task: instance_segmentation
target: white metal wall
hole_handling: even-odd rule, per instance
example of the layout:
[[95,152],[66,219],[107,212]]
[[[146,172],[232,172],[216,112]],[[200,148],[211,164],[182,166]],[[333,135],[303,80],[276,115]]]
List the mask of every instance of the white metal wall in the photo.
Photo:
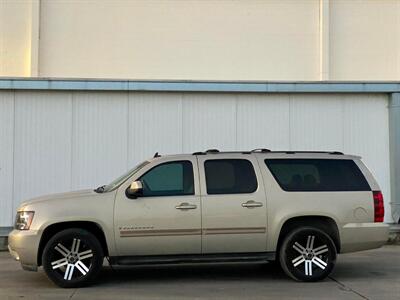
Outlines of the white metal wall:
[[[157,151],[161,154],[191,152],[213,148],[228,150],[242,150],[263,147],[279,150],[337,150],[362,156],[378,180],[385,195],[386,205],[390,200],[389,140],[388,117],[388,100],[386,95],[370,94],[247,94],[102,92],[23,91],[8,92],[0,91],[0,226],[11,226],[15,211],[22,200],[43,194],[85,188],[91,188],[108,182],[138,162],[152,155]],[[391,221],[388,204],[386,210],[386,220]]]

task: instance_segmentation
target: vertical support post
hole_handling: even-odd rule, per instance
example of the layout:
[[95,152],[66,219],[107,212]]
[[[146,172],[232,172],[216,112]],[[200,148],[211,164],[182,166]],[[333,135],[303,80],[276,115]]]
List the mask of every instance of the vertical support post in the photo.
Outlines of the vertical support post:
[[320,65],[319,72],[319,80],[325,81],[329,80],[329,76],[330,70],[329,72],[330,62],[330,54],[329,50],[330,46],[330,37],[329,26],[330,22],[329,19],[330,15],[329,4],[329,0],[320,0],[319,21],[319,37],[320,41],[319,46],[320,62],[319,67]]
[[389,101],[389,127],[390,133],[389,137],[390,145],[390,162],[391,184],[391,202],[392,214],[393,218],[396,223],[400,221],[400,93],[391,93]]

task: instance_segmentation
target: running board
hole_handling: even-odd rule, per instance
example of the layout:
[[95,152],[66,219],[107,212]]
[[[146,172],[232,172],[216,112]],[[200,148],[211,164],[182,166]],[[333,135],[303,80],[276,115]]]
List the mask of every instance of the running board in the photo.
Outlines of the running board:
[[215,263],[238,262],[264,262],[268,261],[275,260],[275,252],[262,252],[260,253],[240,253],[218,254],[210,254],[188,255],[174,255],[152,256],[128,256],[110,257],[110,263],[113,265],[143,265],[166,264],[176,264],[207,263]]

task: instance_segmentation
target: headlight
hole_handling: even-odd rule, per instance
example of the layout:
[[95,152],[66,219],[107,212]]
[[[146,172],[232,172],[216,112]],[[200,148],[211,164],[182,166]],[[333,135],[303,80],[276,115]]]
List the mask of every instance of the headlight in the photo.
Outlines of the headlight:
[[30,227],[34,216],[34,212],[32,211],[20,211],[18,212],[17,213],[14,228],[20,230],[29,230]]

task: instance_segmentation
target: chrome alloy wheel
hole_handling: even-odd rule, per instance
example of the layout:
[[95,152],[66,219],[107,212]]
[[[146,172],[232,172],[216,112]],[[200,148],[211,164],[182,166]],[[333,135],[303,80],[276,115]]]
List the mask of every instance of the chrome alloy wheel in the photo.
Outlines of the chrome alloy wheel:
[[[307,276],[313,276],[313,268],[314,266],[323,270],[327,267],[328,263],[328,258],[326,254],[329,250],[326,244],[321,245],[317,247],[314,247],[315,237],[314,235],[308,235],[306,245],[302,246],[299,242],[295,242],[292,247],[300,255],[292,260],[293,267],[300,268],[304,268],[304,274]],[[304,267],[302,266],[304,262]]]
[[282,268],[287,275],[296,280],[309,282],[321,280],[327,277],[332,271],[336,263],[337,252],[335,244],[330,235],[321,229],[309,226],[301,226],[292,230],[284,237],[279,250],[279,261]]
[[54,248],[54,252],[51,259],[51,266],[53,270],[59,270],[63,275],[64,280],[68,280],[75,279],[85,276],[89,271],[92,265],[93,251],[83,242],[77,238],[73,238],[73,241],[60,241]]
[[60,287],[67,288],[73,288],[86,286],[94,282],[94,281],[99,274],[103,265],[104,255],[103,249],[98,237],[91,232],[81,228],[67,228],[56,233],[46,242],[42,254],[42,265],[47,277]]

